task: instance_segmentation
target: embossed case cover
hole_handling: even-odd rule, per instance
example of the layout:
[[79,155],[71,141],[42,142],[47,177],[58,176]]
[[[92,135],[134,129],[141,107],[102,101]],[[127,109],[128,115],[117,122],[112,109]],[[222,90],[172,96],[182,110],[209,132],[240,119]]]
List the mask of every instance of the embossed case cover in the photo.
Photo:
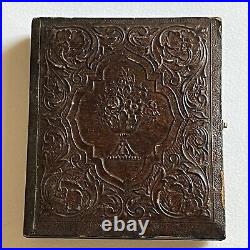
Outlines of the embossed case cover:
[[222,154],[221,83],[221,21],[217,18],[120,19],[45,18],[35,18],[32,24],[29,136],[28,149],[24,235],[28,237],[117,238],[142,238],[137,231],[109,232],[102,231],[101,222],[106,219],[113,221],[114,216],[124,220],[149,220],[149,224],[143,238],[190,239],[216,239],[220,240],[225,238]]

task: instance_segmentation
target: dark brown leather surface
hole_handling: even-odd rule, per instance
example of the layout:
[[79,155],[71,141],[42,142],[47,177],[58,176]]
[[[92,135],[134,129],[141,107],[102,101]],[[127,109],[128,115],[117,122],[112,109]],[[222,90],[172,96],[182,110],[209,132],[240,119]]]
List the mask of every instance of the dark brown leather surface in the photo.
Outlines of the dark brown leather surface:
[[124,232],[102,231],[101,222],[109,218],[112,222],[115,215],[124,221],[133,220],[150,221],[143,238],[190,239],[225,239],[222,157],[221,82],[221,21],[215,18],[128,19],[88,19],[38,18],[33,20],[32,33],[29,139],[28,152],[24,235],[28,237],[55,237],[140,238],[139,232]]

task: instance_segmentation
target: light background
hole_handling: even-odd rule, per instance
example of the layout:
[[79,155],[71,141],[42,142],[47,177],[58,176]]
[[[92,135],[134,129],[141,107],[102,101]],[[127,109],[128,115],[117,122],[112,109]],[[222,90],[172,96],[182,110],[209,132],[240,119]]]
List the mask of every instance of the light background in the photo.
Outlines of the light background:
[[[247,180],[247,137],[247,118],[248,114],[247,105],[248,96],[247,67],[247,3],[3,3],[3,133],[4,138],[3,147],[3,247],[10,247],[205,247],[247,247],[247,191],[248,187]],[[220,242],[181,241],[109,240],[74,240],[52,239],[25,239],[22,234],[26,163],[26,154],[28,123],[29,69],[30,43],[31,22],[33,17],[40,16],[83,17],[169,17],[192,16],[205,16],[222,17],[223,27],[223,70],[222,74],[223,80],[223,118],[228,124],[228,128],[224,132],[224,158],[226,205],[226,226],[227,240]]]

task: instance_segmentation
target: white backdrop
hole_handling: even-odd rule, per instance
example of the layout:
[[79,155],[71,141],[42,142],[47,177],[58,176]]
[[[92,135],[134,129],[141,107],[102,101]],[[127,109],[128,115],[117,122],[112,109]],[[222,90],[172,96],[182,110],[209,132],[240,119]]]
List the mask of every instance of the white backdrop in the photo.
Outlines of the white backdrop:
[[[248,135],[247,128],[247,102],[248,98],[247,65],[247,3],[3,3],[3,75],[4,135],[3,196],[3,208],[4,218],[3,225],[4,247],[56,247],[111,246],[145,246],[152,247],[156,246],[165,247],[247,247],[247,160],[247,139]],[[99,240],[95,241],[88,240],[32,239],[23,239],[22,234],[23,206],[27,135],[28,113],[29,52],[30,35],[32,18],[40,16],[81,17],[169,17],[192,16],[205,16],[222,17],[223,27],[222,35],[223,39],[223,118],[228,124],[228,128],[224,132],[224,159],[226,203],[226,228],[227,240],[220,242],[200,242],[136,241]]]

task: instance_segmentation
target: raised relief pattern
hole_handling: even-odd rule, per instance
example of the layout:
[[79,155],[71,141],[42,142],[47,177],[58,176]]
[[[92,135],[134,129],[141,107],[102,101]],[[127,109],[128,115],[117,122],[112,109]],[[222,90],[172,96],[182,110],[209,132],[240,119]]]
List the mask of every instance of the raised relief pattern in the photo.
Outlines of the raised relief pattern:
[[120,216],[142,218],[161,218],[165,220],[182,219],[194,222],[199,217],[211,219],[213,211],[209,186],[211,180],[210,163],[210,129],[209,82],[207,78],[208,52],[208,31],[207,27],[191,26],[167,26],[161,29],[156,26],[91,25],[87,28],[79,26],[70,27],[48,26],[44,32],[47,41],[42,49],[42,57],[41,66],[43,74],[41,81],[41,95],[42,103],[40,117],[41,146],[43,154],[40,161],[44,171],[40,183],[40,191],[42,199],[41,214],[80,218],[87,214],[95,214],[97,218],[103,216]]
[[149,123],[154,122],[160,114],[155,100],[150,99],[150,94],[147,88],[144,87],[142,83],[137,83],[134,75],[129,73],[129,69],[122,68],[118,79],[105,85],[104,94],[99,96],[98,107],[101,121],[111,129],[115,133],[119,134],[120,141],[116,147],[116,149],[107,157],[111,159],[130,159],[137,160],[141,158],[131,147],[127,139],[136,131],[143,119],[147,119]]

